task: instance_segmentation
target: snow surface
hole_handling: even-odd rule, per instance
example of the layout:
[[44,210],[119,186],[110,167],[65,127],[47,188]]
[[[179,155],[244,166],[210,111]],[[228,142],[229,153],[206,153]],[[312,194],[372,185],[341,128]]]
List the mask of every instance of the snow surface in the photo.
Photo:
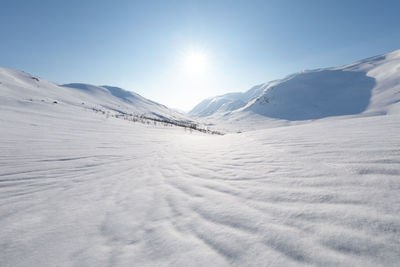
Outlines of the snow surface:
[[[265,122],[266,129],[227,134],[222,136],[190,132],[178,127],[165,127],[135,123],[109,116],[85,107],[93,105],[131,110],[136,107],[123,99],[134,102],[136,96],[105,87],[77,86],[69,87],[59,86],[41,79],[37,81],[30,75],[7,69],[0,70],[0,266],[398,266],[400,258],[400,109],[395,98],[399,85],[397,64],[387,56],[386,67],[380,64],[367,73],[375,78],[367,116],[336,116],[300,123],[274,119]],[[265,115],[243,112],[248,126],[261,120]],[[345,68],[360,68],[357,64]],[[164,115],[171,111],[162,109]]]

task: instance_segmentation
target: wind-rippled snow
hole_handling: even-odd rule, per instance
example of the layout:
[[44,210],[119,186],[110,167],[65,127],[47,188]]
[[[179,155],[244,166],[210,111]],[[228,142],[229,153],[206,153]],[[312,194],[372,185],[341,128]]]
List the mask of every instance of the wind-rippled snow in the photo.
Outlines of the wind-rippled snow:
[[398,115],[328,120],[308,124],[217,136],[186,132],[182,129],[145,126],[93,113],[59,105],[54,105],[43,110],[25,105],[20,107],[1,106],[0,160],[0,266],[278,266],[306,265],[329,266],[396,266],[400,261],[400,121]]

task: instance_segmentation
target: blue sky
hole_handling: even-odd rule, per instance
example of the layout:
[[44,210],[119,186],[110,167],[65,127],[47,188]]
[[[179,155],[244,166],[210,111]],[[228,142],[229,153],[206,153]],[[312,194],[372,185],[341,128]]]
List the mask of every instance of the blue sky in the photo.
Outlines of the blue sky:
[[[59,83],[81,82],[119,86],[171,107],[188,110],[204,98],[233,91],[245,91],[254,85],[276,79],[301,70],[346,64],[356,60],[400,49],[400,1],[313,0],[247,1],[114,1],[37,1],[1,0],[0,33],[0,65],[26,71]],[[192,52],[206,59],[202,70],[198,73],[185,63]]]

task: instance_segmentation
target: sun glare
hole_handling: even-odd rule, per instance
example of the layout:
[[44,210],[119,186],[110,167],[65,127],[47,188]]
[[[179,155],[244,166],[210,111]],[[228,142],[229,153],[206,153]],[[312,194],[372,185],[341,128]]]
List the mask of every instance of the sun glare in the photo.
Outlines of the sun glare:
[[210,64],[208,56],[206,52],[200,49],[193,49],[185,52],[183,56],[183,69],[187,74],[192,75],[199,75],[205,73],[209,68],[209,64]]

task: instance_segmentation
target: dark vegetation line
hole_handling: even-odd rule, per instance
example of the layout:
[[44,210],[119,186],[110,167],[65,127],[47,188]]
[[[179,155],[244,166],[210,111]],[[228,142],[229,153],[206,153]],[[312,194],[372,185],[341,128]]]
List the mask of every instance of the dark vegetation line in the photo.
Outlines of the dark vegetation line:
[[110,114],[110,111],[93,107],[89,109],[91,109],[96,112],[100,112],[108,117],[113,117],[130,121],[149,125],[151,124],[156,125],[160,125],[168,127],[169,126],[174,126],[183,128],[190,131],[197,131],[208,134],[217,135],[225,135],[222,132],[208,129],[197,124],[189,121],[172,120],[164,117],[162,118],[149,117],[144,114],[139,115],[139,114],[128,113],[120,111],[121,110],[111,109],[118,114]]

